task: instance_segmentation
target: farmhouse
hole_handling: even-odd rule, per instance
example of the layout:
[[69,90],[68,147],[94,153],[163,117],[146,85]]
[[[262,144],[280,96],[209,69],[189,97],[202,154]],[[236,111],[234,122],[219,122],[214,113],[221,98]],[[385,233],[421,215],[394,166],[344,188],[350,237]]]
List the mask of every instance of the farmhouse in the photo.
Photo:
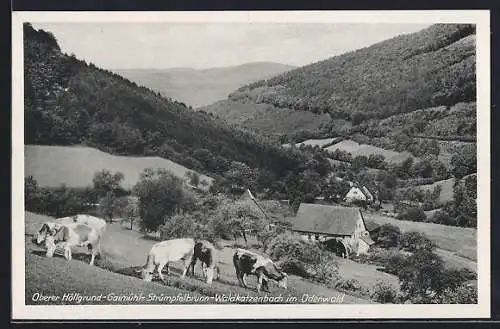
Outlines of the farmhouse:
[[326,244],[329,249],[344,257],[348,257],[353,253],[357,255],[365,254],[374,243],[366,227],[360,208],[301,203],[295,218],[293,220],[291,230],[300,233],[303,239],[322,242]]
[[373,193],[365,186],[360,185],[355,183],[351,183],[351,187],[350,189],[344,198],[346,202],[351,203],[358,201],[360,201],[365,202],[369,204],[375,201],[375,198]]

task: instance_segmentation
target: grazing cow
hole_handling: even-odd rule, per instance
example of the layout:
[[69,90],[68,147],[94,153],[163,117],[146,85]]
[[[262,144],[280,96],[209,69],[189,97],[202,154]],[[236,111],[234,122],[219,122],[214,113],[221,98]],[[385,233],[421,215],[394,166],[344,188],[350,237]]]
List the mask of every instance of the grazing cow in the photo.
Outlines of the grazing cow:
[[70,216],[56,219],[55,222],[62,224],[75,224],[75,223],[79,224],[86,225],[93,228],[102,233],[105,231],[107,224],[105,220],[100,218],[88,215],[82,214],[77,214],[79,215]]
[[[204,278],[206,278],[206,283],[211,284],[213,280],[214,276],[214,271],[218,272],[217,273],[216,279],[220,279],[220,274],[219,269],[217,265],[217,258],[216,249],[213,244],[206,240],[202,240],[195,243],[193,254],[190,265],[189,265],[192,269],[192,275],[195,276],[195,265],[198,259],[201,261],[203,274]],[[189,267],[188,270],[189,273]]]
[[52,257],[56,249],[59,247],[64,250],[64,257],[68,260],[72,260],[72,253],[71,248],[75,246],[82,247],[87,247],[91,254],[90,265],[94,265],[95,256],[100,252],[100,244],[102,237],[101,232],[90,226],[77,223],[69,224],[65,224],[50,222],[46,222],[36,235],[36,243],[40,244],[44,241],[47,248],[46,257]]
[[147,256],[146,263],[142,269],[137,271],[142,274],[143,281],[152,281],[152,277],[156,268],[158,274],[162,281],[165,281],[162,272],[163,268],[166,266],[168,275],[169,271],[169,263],[181,260],[184,260],[185,265],[182,276],[183,279],[185,276],[193,256],[195,241],[190,238],[178,239],[167,240],[154,244]]
[[269,291],[268,281],[272,280],[276,282],[280,288],[287,289],[287,274],[279,270],[273,262],[268,258],[256,253],[243,249],[239,248],[235,250],[233,257],[233,262],[238,280],[241,286],[247,287],[245,276],[252,274],[257,276],[258,280],[257,287],[257,291],[261,291],[263,287],[265,291]]

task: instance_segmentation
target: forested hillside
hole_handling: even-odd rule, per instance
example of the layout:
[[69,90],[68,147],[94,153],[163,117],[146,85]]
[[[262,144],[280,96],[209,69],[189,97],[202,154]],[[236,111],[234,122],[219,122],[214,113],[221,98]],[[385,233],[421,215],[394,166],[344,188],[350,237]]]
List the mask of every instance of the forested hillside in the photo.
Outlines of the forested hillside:
[[[459,131],[441,132],[449,137],[458,134],[469,137],[476,134],[471,125],[471,117],[456,117],[455,113],[449,112],[449,107],[459,103],[475,102],[476,95],[475,60],[475,27],[471,25],[449,24],[437,24],[419,32],[400,36],[354,51],[290,71],[270,79],[257,82],[241,88],[230,95],[229,100],[234,103],[269,105],[282,109],[311,112],[317,114],[328,113],[331,117],[330,126],[324,124],[322,129],[316,131],[328,134],[339,132],[336,121],[340,119],[349,120],[355,126],[369,119],[378,120],[401,114],[432,108],[434,110],[421,113],[424,123],[433,122],[432,114],[437,111],[447,113],[437,115],[437,121],[449,115],[454,117],[454,126],[460,126]],[[427,133],[438,136],[442,125],[438,124],[428,128],[420,127],[417,132],[422,134]],[[209,111],[223,115],[228,112],[223,108],[211,107]],[[471,106],[469,111],[462,109],[468,115],[476,115]],[[348,127],[342,127],[343,133],[351,133]],[[290,128],[288,133],[294,133],[296,129]],[[262,122],[262,117],[254,119]]]
[[235,179],[235,175],[252,184],[252,179],[243,176],[248,173],[259,187],[272,185],[274,179],[285,176],[307,160],[302,152],[295,150],[283,150],[280,146],[254,133],[233,127],[205,113],[198,113],[190,110],[183,104],[163,97],[122,77],[71,56],[62,53],[54,36],[48,32],[35,30],[27,22],[24,26],[25,84],[25,144],[42,145],[84,145],[94,147],[113,154],[159,156],[169,159],[194,170],[209,174],[213,177],[223,177]]

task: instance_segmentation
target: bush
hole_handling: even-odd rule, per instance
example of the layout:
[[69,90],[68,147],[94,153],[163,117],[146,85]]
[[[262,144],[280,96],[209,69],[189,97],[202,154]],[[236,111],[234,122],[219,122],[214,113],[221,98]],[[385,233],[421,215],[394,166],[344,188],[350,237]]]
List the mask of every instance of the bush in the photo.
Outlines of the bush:
[[455,225],[455,221],[453,217],[447,212],[440,210],[439,210],[435,212],[430,221],[430,222],[438,224],[449,225]]
[[403,257],[400,251],[396,248],[387,249],[379,248],[370,248],[369,253],[355,257],[352,259],[362,263],[375,264],[381,266],[386,266],[391,258],[395,256],[399,256]]
[[387,303],[395,303],[396,301],[397,296],[397,292],[395,288],[391,285],[385,282],[381,281],[377,281],[370,296],[373,301],[384,304]]
[[340,279],[340,275],[338,263],[330,256],[327,256],[325,251],[321,261],[317,264],[311,265],[312,273],[312,277],[315,281],[329,285],[334,282]]
[[344,280],[340,280],[335,284],[335,288],[344,291],[356,293],[361,295],[365,295],[369,294],[369,291],[365,288],[363,288],[358,280],[354,279],[348,279],[346,280],[342,279]]
[[311,265],[316,265],[320,263],[322,259],[322,250],[317,244],[308,242],[302,240],[296,235],[289,232],[278,235],[268,243],[268,247],[265,251],[269,254],[272,259],[277,260],[279,265],[282,267],[285,272],[307,278],[312,277],[314,273],[314,268],[311,272]]
[[303,241],[297,234],[285,233],[277,236],[269,242],[267,253],[274,259],[278,260],[290,257],[299,261],[310,264],[318,264],[321,260],[322,249],[317,244],[309,242]]
[[470,286],[466,284],[463,284],[455,289],[447,288],[440,296],[435,302],[439,304],[478,304],[478,295],[477,288]]
[[400,249],[407,251],[414,253],[420,251],[431,251],[435,249],[435,244],[428,238],[423,234],[419,232],[411,231],[413,232],[406,232],[401,236],[400,243]]
[[399,271],[402,269],[405,264],[407,260],[407,257],[399,253],[395,254],[393,254],[387,261],[385,266],[385,270],[386,272],[391,274],[398,275]]
[[398,219],[403,220],[418,222],[421,222],[426,221],[426,216],[424,210],[420,207],[411,207],[404,210],[398,215]]

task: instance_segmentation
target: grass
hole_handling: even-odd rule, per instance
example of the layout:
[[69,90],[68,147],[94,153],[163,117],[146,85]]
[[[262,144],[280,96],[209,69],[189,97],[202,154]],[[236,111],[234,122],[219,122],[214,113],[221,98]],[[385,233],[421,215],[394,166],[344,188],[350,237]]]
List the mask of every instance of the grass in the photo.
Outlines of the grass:
[[[138,294],[160,293],[169,294],[188,293],[192,296],[207,296],[212,297],[222,294],[235,294],[255,296],[296,296],[299,302],[304,294],[331,297],[342,295],[340,291],[317,284],[292,275],[289,278],[288,290],[279,289],[276,284],[270,283],[271,293],[255,292],[256,278],[252,276],[248,278],[249,289],[242,288],[238,284],[232,263],[232,249],[226,242],[219,251],[219,263],[221,279],[210,285],[203,282],[198,264],[195,277],[189,277],[183,280],[179,276],[183,265],[182,262],[171,263],[171,274],[166,276],[167,280],[164,284],[156,282],[146,283],[139,279],[135,270],[145,264],[147,252],[156,241],[150,238],[146,238],[138,232],[125,228],[119,223],[110,224],[106,231],[102,244],[102,257],[96,259],[96,267],[89,267],[87,255],[75,248],[75,257],[73,261],[68,262],[60,256],[49,259],[44,257],[44,252],[40,247],[33,245],[29,236],[38,230],[43,222],[52,218],[27,212],[25,216],[26,248],[26,293],[28,299],[33,293],[43,290],[43,294],[60,294],[64,292],[78,292],[82,294],[100,294],[102,290],[107,293],[112,292],[116,294],[128,294],[132,292]],[[346,294],[342,303],[371,303],[368,299],[364,299]]]
[[392,218],[373,213],[367,212],[363,214],[365,219],[370,219],[381,225],[387,223],[392,224],[400,228],[402,232],[414,231],[418,231],[424,234],[437,245],[439,249],[444,250],[440,254],[443,258],[450,266],[459,267],[467,266],[472,269],[477,270],[477,230],[473,228],[466,228],[430,223],[405,221]]
[[[114,172],[119,171],[125,175],[123,185],[126,189],[134,186],[139,179],[141,173],[147,168],[163,168],[169,170],[175,175],[184,178],[187,172],[192,170],[169,160],[157,157],[141,157],[117,156],[106,153],[93,148],[86,147],[47,146],[31,145],[25,145],[25,175],[34,177],[41,186],[53,187],[57,187],[63,184],[69,187],[84,187],[90,185],[96,171],[107,169]],[[200,173],[200,181],[204,180],[211,185],[213,179]]]
[[382,149],[382,148],[366,144],[360,144],[352,140],[345,140],[333,145],[326,148],[327,151],[333,152],[338,149],[345,151],[351,154],[353,158],[361,155],[368,156],[372,154],[379,154],[384,156],[386,161],[389,162],[398,163],[402,162],[412,155],[408,152],[398,152],[391,150]]
[[432,191],[438,185],[440,185],[442,189],[440,194],[439,201],[440,203],[444,203],[453,200],[453,192],[454,178],[444,180],[435,182],[433,184],[423,185],[417,186],[418,189],[421,189],[425,191]]

